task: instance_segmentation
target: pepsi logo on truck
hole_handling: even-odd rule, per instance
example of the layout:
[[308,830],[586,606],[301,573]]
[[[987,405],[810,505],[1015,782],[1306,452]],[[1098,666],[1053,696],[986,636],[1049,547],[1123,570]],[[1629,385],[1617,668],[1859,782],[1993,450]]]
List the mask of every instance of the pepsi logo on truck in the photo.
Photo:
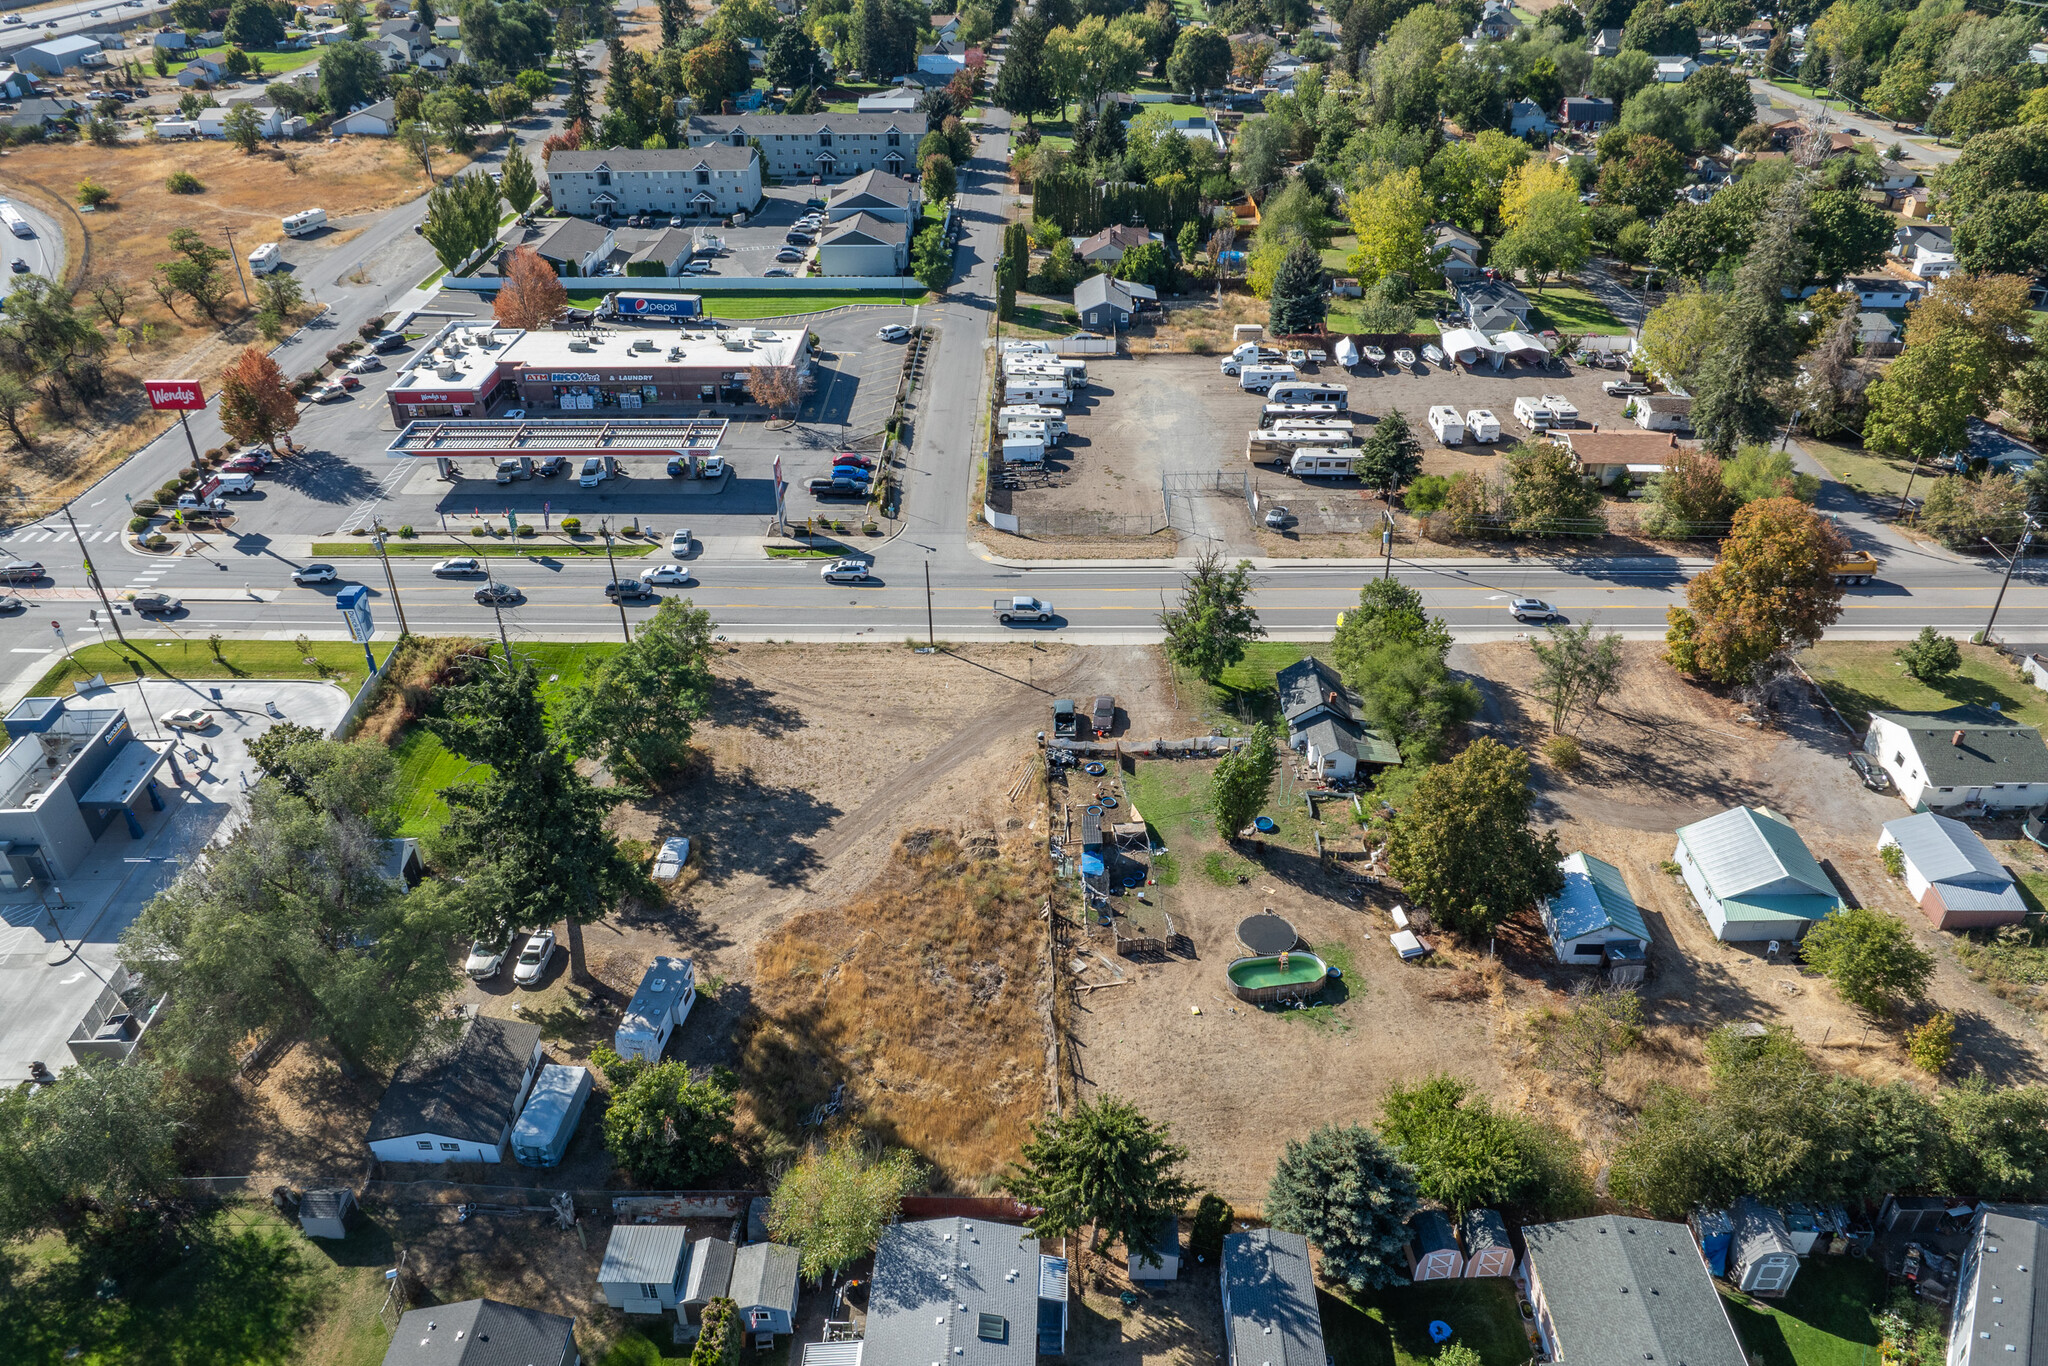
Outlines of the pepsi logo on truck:
[[693,317],[701,315],[701,295],[663,294],[657,295],[620,293],[612,296],[613,313],[620,316]]

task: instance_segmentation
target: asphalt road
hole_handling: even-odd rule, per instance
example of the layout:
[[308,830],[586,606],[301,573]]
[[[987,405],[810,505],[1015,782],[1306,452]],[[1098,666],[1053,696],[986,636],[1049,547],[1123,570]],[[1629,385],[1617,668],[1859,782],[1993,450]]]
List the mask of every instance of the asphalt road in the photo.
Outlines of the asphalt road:
[[[113,29],[120,25],[153,18],[168,10],[168,0],[146,0],[141,8],[130,7],[121,0],[85,1],[13,11],[22,20],[19,24],[0,25],[0,53],[7,53],[58,37]],[[42,27],[54,19],[56,28]]]
[[[8,201],[33,227],[36,236],[22,239],[11,232],[0,232],[0,254],[10,268],[5,276],[0,278],[0,292],[4,292],[17,277],[11,270],[12,263],[17,260],[25,261],[30,272],[52,281],[61,281],[66,261],[64,238],[59,224],[41,209],[26,201],[9,196]],[[4,177],[0,177],[0,196],[5,194]]]

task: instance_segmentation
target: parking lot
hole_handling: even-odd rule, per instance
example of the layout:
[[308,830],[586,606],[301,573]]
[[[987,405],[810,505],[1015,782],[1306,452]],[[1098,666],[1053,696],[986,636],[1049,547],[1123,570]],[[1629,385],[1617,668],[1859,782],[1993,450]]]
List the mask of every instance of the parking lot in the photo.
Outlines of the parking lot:
[[[1087,385],[1068,408],[1068,439],[1048,456],[1044,475],[1026,474],[1011,500],[1026,535],[1148,535],[1169,518],[1178,531],[1222,543],[1236,553],[1255,554],[1261,549],[1242,492],[1247,436],[1258,427],[1264,400],[1221,373],[1218,356],[1140,354],[1112,359],[1089,358]],[[1385,413],[1399,408],[1424,444],[1424,472],[1440,474],[1498,468],[1500,451],[1529,435],[1512,419],[1515,398],[1562,393],[1579,407],[1581,427],[1621,427],[1626,400],[1607,396],[1600,387],[1620,371],[1508,365],[1500,372],[1422,366],[1399,370],[1380,372],[1365,364],[1348,373],[1332,363],[1307,367],[1302,378],[1347,386],[1351,418],[1365,435]],[[1491,408],[1503,427],[1499,444],[1444,447],[1425,424],[1429,407]],[[1325,504],[1359,500],[1357,485],[1340,481],[1302,481],[1263,465],[1255,472],[1262,487],[1295,486]]]
[[[726,248],[715,257],[704,258],[711,268],[701,273],[717,278],[762,277],[771,269],[781,269],[793,276],[804,276],[814,249],[803,249],[803,259],[794,262],[776,259],[787,244],[786,236],[797,221],[815,208],[822,210],[827,187],[806,185],[768,187],[760,212],[750,215],[742,227],[721,227],[716,220],[682,219],[683,230],[701,229],[717,236]],[[642,228],[614,221],[615,247],[624,252],[634,252],[669,228],[668,218],[655,218]],[[544,219],[524,232],[523,241],[537,240],[553,220]]]

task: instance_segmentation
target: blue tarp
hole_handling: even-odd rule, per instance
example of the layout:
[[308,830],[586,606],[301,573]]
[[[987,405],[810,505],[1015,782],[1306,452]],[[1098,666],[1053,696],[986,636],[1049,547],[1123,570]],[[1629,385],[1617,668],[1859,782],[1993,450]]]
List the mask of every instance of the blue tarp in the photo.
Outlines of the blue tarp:
[[1084,852],[1081,862],[1082,871],[1084,875],[1103,875],[1106,871],[1104,862],[1099,856]]

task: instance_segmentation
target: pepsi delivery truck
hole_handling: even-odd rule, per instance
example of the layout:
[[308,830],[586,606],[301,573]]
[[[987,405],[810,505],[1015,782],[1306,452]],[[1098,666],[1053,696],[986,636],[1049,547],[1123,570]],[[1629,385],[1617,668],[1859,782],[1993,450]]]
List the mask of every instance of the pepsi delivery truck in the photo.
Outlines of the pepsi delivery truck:
[[619,292],[608,296],[605,306],[600,310],[601,316],[623,320],[678,323],[683,319],[702,316],[702,297],[696,294],[640,293]]

